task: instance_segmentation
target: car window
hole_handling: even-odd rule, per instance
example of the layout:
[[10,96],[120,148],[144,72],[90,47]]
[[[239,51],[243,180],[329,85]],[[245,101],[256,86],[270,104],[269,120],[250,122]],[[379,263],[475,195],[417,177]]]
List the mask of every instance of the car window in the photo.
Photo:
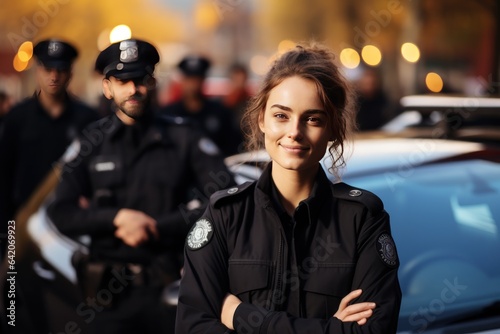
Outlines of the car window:
[[403,297],[400,319],[399,329],[421,331],[446,318],[485,306],[500,298],[500,261],[498,257],[500,253],[500,164],[479,160],[451,162],[384,172],[377,174],[344,180],[349,184],[370,190],[380,196],[391,217],[392,232],[396,242],[401,263],[399,274]]

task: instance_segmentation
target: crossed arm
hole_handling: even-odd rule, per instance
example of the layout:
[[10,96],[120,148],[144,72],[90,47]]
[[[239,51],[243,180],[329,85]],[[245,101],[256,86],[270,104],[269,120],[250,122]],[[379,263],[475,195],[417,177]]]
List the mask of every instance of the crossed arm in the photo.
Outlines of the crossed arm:
[[[333,316],[344,322],[357,322],[360,326],[365,324],[368,318],[373,314],[373,310],[376,306],[376,303],[368,302],[357,303],[349,305],[351,301],[357,298],[361,295],[362,291],[360,288],[351,292],[342,299],[340,303],[337,311]],[[227,294],[223,302],[221,314],[221,322],[227,327],[232,330],[234,330],[233,323],[234,314],[238,306],[242,303],[240,299],[231,294]]]

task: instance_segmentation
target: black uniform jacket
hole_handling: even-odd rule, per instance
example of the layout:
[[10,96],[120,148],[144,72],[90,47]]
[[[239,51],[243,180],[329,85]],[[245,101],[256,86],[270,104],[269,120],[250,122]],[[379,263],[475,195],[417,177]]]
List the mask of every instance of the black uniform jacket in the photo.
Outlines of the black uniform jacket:
[[[396,333],[401,296],[397,273],[399,262],[390,231],[389,218],[379,198],[370,192],[353,188],[343,183],[332,184],[320,168],[310,197],[300,203],[290,225],[281,219],[272,198],[271,165],[257,182],[249,183],[225,192],[219,192],[213,195],[209,206],[187,237],[185,256],[185,273],[182,279],[179,300],[176,333],[230,333],[220,321],[222,302],[228,291],[243,300],[236,310],[233,321],[237,333]],[[368,301],[377,303],[376,309],[365,325],[360,326],[355,322],[342,322],[333,316],[342,298],[352,291],[361,288],[363,292],[356,302]]]
[[53,167],[53,163],[60,159],[67,147],[81,132],[86,126],[98,119],[97,112],[71,96],[67,94],[65,109],[60,117],[55,119],[49,116],[40,103],[36,94],[32,97],[26,99],[15,106],[6,114],[0,137],[0,217],[3,225],[9,219],[14,219],[14,215],[18,208],[26,202],[35,189]]
[[[194,199],[206,204],[210,195],[215,191],[234,184],[232,178],[214,144],[207,139],[200,136],[187,125],[177,125],[156,116],[136,135],[135,142],[129,136],[131,128],[125,126],[114,113],[91,125],[87,130],[88,136],[80,139],[80,154],[63,168],[61,180],[56,190],[55,199],[48,209],[50,216],[60,231],[69,236],[88,234],[92,237],[91,254],[97,260],[147,264],[158,254],[165,251],[182,250],[183,241],[190,226],[203,211],[201,209],[193,210],[186,204],[189,200]],[[130,247],[114,236],[115,229],[113,219],[122,207],[141,211],[156,219],[161,238],[157,240],[150,237],[150,241],[136,248]],[[79,206],[79,199],[82,195],[90,200],[90,207],[85,209]]]
[[204,133],[219,146],[225,156],[238,153],[238,145],[241,141],[241,135],[239,129],[235,132],[234,123],[234,116],[231,111],[218,101],[204,98],[201,110],[195,113],[189,112],[185,106],[184,101],[180,100],[172,103],[164,107],[161,112],[172,117],[179,117],[188,118],[197,129]]

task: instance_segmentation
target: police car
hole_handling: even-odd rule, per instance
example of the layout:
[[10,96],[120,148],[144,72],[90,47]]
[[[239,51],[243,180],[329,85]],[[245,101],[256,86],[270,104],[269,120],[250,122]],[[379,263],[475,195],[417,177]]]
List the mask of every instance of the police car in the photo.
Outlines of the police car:
[[[403,295],[398,328],[401,333],[500,333],[500,263],[496,254],[500,254],[500,151],[480,143],[435,139],[397,138],[378,139],[362,139],[354,141],[351,148],[353,153],[342,172],[344,181],[351,185],[370,190],[380,196],[391,217],[392,234],[397,244],[401,265],[398,271]],[[256,179],[269,157],[264,150],[226,158],[227,163],[240,182]],[[327,154],[322,161],[322,166],[327,171],[331,161]],[[332,182],[337,182],[332,174],[328,174]]]
[[443,138],[500,144],[500,98],[452,96],[444,95],[413,95],[403,97],[400,102],[403,112],[381,127],[380,131],[370,133],[381,136]]

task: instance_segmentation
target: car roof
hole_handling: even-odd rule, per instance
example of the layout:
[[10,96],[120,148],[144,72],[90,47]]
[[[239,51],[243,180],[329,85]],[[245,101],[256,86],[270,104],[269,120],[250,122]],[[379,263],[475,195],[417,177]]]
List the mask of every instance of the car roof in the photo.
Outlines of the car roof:
[[[456,156],[484,150],[485,146],[479,143],[437,139],[409,138],[385,138],[381,139],[361,139],[353,141],[352,150],[352,155],[347,159],[346,166],[342,171],[344,177],[349,177],[361,174],[371,173],[382,170],[398,170],[407,171],[409,168],[439,160],[450,158]],[[323,165],[329,164],[331,160],[327,157],[322,160]]]
[[401,106],[405,109],[414,109],[423,110],[428,109],[432,111],[454,108],[479,109],[483,110],[490,109],[498,111],[500,108],[500,98],[485,97],[463,96],[427,95],[411,95],[409,96],[405,96],[400,99]]
[[382,136],[433,138],[439,137],[487,143],[496,145],[500,144],[500,98],[492,97],[458,96],[448,95],[411,95],[400,98],[400,105],[403,111],[384,125],[378,131],[363,134],[367,137]]
[[[446,159],[456,156],[480,151],[486,149],[485,145],[480,143],[438,139],[402,138],[380,138],[376,139],[357,139],[347,144],[345,148],[346,167],[341,169],[341,174],[345,177],[350,177],[362,174],[367,174],[382,170],[405,169],[439,160]],[[225,159],[226,164],[236,171],[237,169],[242,170],[249,166],[259,166],[271,160],[268,154],[264,149],[259,151],[249,152],[231,156]],[[331,159],[327,151],[321,162],[326,171],[331,164]]]

